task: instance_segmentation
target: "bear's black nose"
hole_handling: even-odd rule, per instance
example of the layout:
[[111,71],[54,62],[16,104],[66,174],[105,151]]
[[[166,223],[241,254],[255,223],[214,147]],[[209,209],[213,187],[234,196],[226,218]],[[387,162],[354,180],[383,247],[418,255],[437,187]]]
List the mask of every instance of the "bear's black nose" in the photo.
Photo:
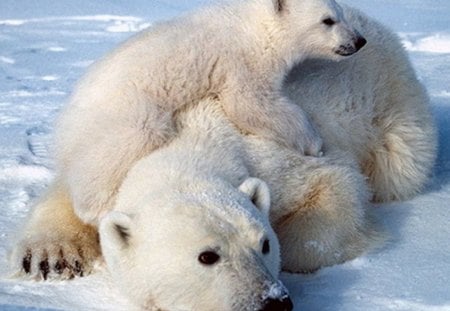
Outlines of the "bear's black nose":
[[355,43],[355,46],[356,50],[360,50],[367,42],[367,41],[364,37],[360,36],[361,37],[358,37]]
[[265,305],[264,306],[260,311],[291,311],[293,308],[293,304],[291,300],[291,299],[287,296],[280,300],[278,299],[274,299],[270,298],[264,301]]

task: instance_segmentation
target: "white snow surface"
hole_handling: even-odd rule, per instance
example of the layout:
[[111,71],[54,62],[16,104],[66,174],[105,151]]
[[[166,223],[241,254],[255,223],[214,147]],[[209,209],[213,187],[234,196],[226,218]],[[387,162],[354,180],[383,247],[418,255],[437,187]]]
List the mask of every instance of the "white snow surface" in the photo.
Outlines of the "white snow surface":
[[[147,27],[157,20],[169,18],[199,5],[208,0],[114,0],[57,0],[0,0],[0,287],[0,310],[131,310],[132,308],[116,289],[104,267],[99,266],[97,273],[88,277],[64,282],[40,282],[9,279],[7,255],[10,246],[27,215],[31,203],[45,188],[51,180],[53,173],[50,147],[54,120],[76,81],[90,63],[134,32]],[[450,148],[447,142],[450,138],[450,0],[345,0],[385,23],[398,33],[409,53],[419,77],[429,91],[439,132],[440,145],[438,159],[431,182],[423,193],[410,201],[373,206],[380,224],[389,236],[389,240],[380,248],[344,264],[323,269],[317,273],[309,275],[282,274],[282,278],[294,301],[296,310],[358,311],[363,310],[450,311]]]

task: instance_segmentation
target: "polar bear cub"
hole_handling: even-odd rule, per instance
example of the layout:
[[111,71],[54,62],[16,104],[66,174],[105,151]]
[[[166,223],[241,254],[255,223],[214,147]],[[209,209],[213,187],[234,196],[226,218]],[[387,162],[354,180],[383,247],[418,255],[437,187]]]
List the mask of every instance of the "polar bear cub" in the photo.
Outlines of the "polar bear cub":
[[[177,112],[185,106],[209,97],[218,98],[226,115],[242,132],[270,139],[312,155],[320,154],[322,141],[300,106],[292,103],[281,92],[283,78],[295,64],[308,57],[320,57],[339,60],[358,51],[365,43],[365,39],[346,22],[339,6],[332,0],[238,0],[225,4],[215,5],[165,23],[158,24],[130,39],[95,65],[79,84],[66,110],[59,121],[58,140],[62,142],[57,148],[58,164],[66,171],[77,214],[86,222],[94,224],[97,218],[114,204],[112,199],[117,189],[110,186],[120,184],[133,162],[175,137],[174,121]],[[84,123],[73,122],[76,118]],[[73,162],[74,154],[79,160]]]

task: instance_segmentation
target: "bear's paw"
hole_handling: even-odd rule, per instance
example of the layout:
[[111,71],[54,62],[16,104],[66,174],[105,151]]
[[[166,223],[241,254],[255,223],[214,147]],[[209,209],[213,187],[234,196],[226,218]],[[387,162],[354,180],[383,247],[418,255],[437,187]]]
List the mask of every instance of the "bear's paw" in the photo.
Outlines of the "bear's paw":
[[89,230],[85,230],[72,234],[57,232],[45,232],[33,236],[29,235],[22,239],[13,250],[10,256],[10,260],[16,277],[27,277],[37,280],[48,280],[52,279],[61,280],[71,279],[75,277],[81,277],[90,274],[93,270],[96,259],[100,257],[100,249],[97,231],[90,227]]

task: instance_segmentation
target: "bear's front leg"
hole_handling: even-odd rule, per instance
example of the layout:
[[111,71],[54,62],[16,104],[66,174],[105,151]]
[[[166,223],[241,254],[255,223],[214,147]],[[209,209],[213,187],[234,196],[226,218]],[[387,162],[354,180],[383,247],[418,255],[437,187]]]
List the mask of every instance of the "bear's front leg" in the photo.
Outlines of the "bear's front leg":
[[[282,139],[285,138],[287,147],[292,146],[301,152],[305,155],[310,156],[321,157],[323,154],[323,141],[318,131],[302,108],[283,96],[276,97],[271,103],[271,104],[275,111],[274,115],[271,119],[269,114],[268,118],[272,122],[271,127],[278,131],[277,135]],[[278,116],[277,112],[281,112]]]
[[37,205],[33,211],[24,230],[10,255],[10,260],[14,275],[19,277],[28,276],[33,279],[70,279],[76,276],[83,276],[88,274],[92,271],[94,262],[100,255],[100,249],[97,229],[92,226],[82,223],[74,213],[68,193],[59,186],[54,185]]
[[244,86],[235,90],[239,91],[226,94],[222,101],[224,110],[226,114],[235,125],[243,132],[272,140],[289,148],[295,149],[306,155],[317,156],[321,156],[322,145],[323,143],[319,134],[301,107],[293,103],[287,98],[279,94],[261,87],[258,93]]

